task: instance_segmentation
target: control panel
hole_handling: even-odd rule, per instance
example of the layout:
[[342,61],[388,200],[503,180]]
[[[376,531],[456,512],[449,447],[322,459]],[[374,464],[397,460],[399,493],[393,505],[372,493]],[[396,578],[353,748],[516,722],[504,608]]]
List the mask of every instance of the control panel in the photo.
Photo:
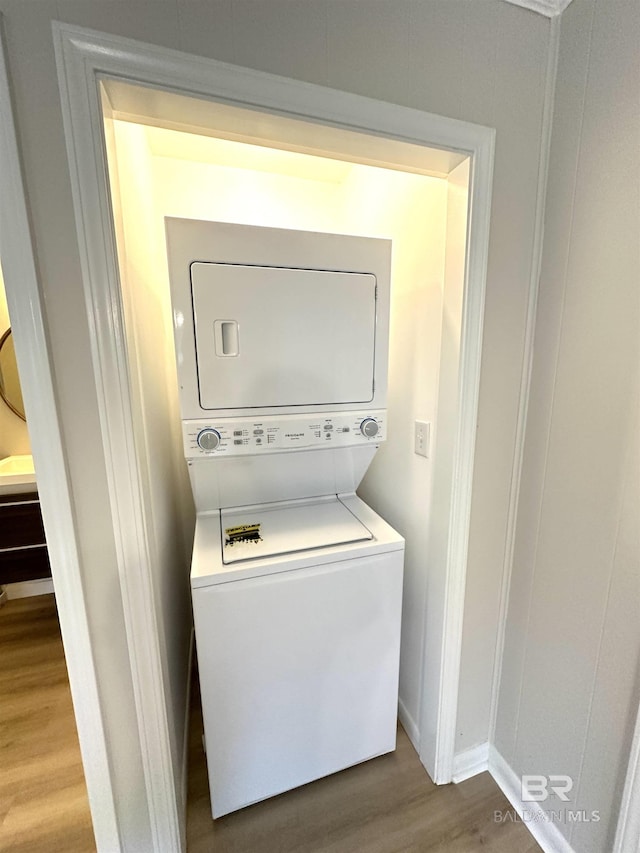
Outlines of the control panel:
[[386,439],[386,411],[368,411],[363,413],[349,412],[264,417],[258,418],[218,419],[213,422],[198,420],[183,421],[183,437],[186,458],[194,458],[220,456],[252,455],[266,453],[362,445],[368,443],[378,444]]

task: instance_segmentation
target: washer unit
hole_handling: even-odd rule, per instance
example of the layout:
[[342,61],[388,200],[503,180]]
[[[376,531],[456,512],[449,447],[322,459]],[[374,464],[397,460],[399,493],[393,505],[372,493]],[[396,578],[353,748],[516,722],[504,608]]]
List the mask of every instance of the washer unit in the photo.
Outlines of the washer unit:
[[404,539],[354,494],[386,432],[390,241],[168,218],[166,226],[184,445],[197,512],[191,581],[213,818],[395,749]]

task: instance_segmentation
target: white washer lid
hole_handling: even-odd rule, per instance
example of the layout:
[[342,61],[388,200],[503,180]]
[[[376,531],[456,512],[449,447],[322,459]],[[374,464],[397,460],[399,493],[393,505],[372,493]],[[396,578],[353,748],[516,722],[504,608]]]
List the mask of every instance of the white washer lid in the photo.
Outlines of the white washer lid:
[[291,502],[227,509],[221,511],[222,559],[225,564],[362,541],[373,540],[373,535],[336,496],[326,496],[321,498],[299,500]]

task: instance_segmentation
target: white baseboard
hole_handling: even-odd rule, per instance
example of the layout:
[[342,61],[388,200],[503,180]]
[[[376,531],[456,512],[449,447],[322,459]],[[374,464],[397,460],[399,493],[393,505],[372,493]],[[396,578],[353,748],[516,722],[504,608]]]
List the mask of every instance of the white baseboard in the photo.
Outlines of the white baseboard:
[[414,748],[419,755],[420,747],[420,735],[418,727],[412,717],[409,713],[403,701],[399,697],[398,704],[398,717]]
[[54,593],[53,581],[49,578],[35,580],[8,584],[4,586],[8,599],[16,599],[47,594]]
[[453,775],[452,779],[454,783],[458,783],[488,770],[489,744],[485,742],[455,755],[453,763]]
[[195,634],[192,626],[189,644],[184,719],[180,787],[181,803],[179,807],[179,823],[181,839],[181,850],[186,850],[187,845],[186,828],[186,820],[188,785],[189,751],[190,718],[191,696],[191,689],[193,662]]
[[[520,779],[495,747],[491,746],[489,750],[489,771],[521,819],[527,813],[537,812],[544,804],[534,803],[524,803],[521,798],[521,783]],[[576,853],[559,828],[557,824],[549,820],[523,819],[523,824],[529,831],[545,853]]]
[[188,656],[188,667],[187,688],[185,706],[182,761],[182,769],[181,786],[183,801],[186,805],[187,799],[188,771],[189,747],[190,715],[191,697],[191,688],[193,664],[195,633],[192,626],[191,632]]

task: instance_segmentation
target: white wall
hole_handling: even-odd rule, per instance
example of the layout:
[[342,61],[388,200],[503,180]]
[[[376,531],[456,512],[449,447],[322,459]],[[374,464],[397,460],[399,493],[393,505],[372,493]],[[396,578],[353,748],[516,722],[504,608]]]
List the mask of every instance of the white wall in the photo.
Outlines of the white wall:
[[[420,726],[420,701],[426,592],[429,564],[427,557],[431,504],[441,337],[447,207],[447,182],[393,172],[381,173],[372,181],[366,172],[355,171],[347,188],[348,196],[347,221],[373,236],[389,236],[393,239],[389,366],[388,423],[389,439],[376,456],[358,492],[406,538],[400,670],[400,702],[404,720],[414,741]],[[432,456],[428,460],[414,454],[414,423],[417,419],[433,424]]]
[[635,0],[576,0],[563,15],[546,213],[544,255],[535,342],[535,354],[496,740],[496,746],[516,773],[567,773],[575,780],[571,804],[551,800],[545,806],[601,811],[600,823],[559,824],[576,852],[603,853],[612,849],[617,812],[640,694],[640,541],[640,478],[638,406],[640,351],[640,298],[638,288],[640,261],[640,53],[640,7]]
[[[26,423],[20,418],[0,399],[0,458],[12,455],[31,454],[29,437]],[[2,275],[0,270],[0,338],[10,325],[7,303]]]
[[240,168],[226,167],[164,157],[154,157],[152,165],[156,204],[156,215],[160,218],[167,216],[202,219],[286,228],[299,228],[307,230],[329,230],[335,223],[335,212],[341,205],[341,183]]
[[[549,20],[498,0],[475,3],[464,0],[340,0],[268,0],[222,0],[218,2],[121,0],[0,0],[5,22],[9,64],[37,263],[43,295],[76,517],[87,606],[114,778],[119,819],[128,850],[148,849],[149,830],[132,688],[104,460],[97,437],[100,430],[51,35],[52,18],[183,50],[496,127],[497,131],[494,195],[469,566],[474,592],[467,605],[484,613],[482,643],[488,648],[495,637],[523,347],[523,335],[532,256],[544,84],[549,32]],[[460,734],[460,748],[486,739],[493,656],[463,664],[463,677],[475,679],[473,702],[480,710]]]

